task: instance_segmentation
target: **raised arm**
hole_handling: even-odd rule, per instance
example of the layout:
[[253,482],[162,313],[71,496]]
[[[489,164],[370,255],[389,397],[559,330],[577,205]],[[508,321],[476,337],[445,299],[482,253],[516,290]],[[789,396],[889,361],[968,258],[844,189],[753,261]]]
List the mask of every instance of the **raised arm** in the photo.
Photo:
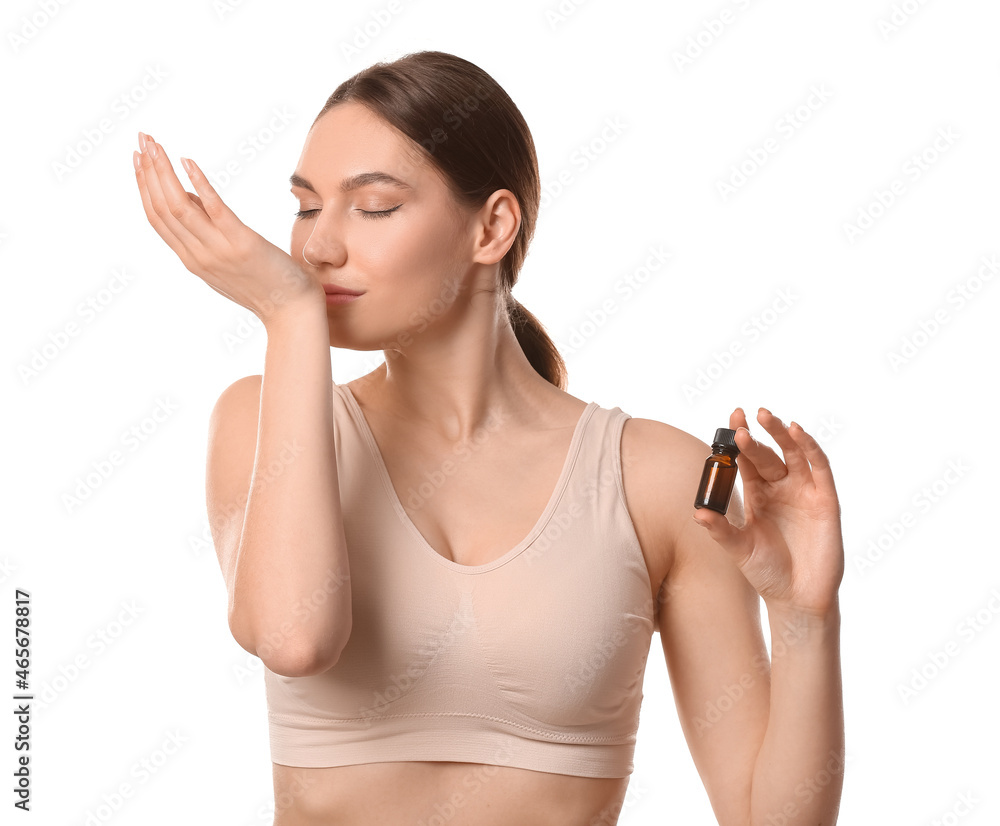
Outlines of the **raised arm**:
[[227,588],[229,625],[235,640],[279,675],[300,676],[320,673],[335,664],[351,632],[351,592],[335,453],[329,333],[324,308],[310,309],[267,322],[268,339],[264,375],[240,379],[222,393],[211,415],[206,488],[210,524]]
[[221,395],[212,413],[207,476],[207,500],[210,524],[228,593],[228,619],[234,638],[275,672],[290,677],[324,672],[336,662],[351,632],[351,593],[335,456],[329,330],[324,289],[287,254],[242,223],[222,200],[197,165],[187,160],[185,166],[198,194],[184,191],[161,145],[140,132],[141,153],[133,153],[137,185],[148,221],[186,267],[219,293],[257,314],[268,333],[264,378],[250,377],[235,382]]

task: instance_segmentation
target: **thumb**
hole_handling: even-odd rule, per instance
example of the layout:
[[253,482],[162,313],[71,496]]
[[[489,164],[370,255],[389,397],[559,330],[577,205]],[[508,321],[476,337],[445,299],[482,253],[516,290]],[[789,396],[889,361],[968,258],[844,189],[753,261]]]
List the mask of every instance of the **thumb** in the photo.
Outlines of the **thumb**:
[[725,515],[708,508],[694,508],[693,520],[703,527],[712,537],[719,544],[728,552],[740,557],[746,556],[745,537],[742,531],[731,524]]

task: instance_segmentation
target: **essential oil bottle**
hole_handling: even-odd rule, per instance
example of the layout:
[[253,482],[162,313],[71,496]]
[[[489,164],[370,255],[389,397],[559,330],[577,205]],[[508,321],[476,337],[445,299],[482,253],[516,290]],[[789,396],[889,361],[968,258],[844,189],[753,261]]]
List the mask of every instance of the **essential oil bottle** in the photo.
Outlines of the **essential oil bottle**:
[[694,504],[694,508],[708,508],[723,514],[726,513],[734,486],[738,469],[736,458],[740,451],[735,442],[735,430],[720,427],[716,431],[712,446],[713,452],[706,460]]

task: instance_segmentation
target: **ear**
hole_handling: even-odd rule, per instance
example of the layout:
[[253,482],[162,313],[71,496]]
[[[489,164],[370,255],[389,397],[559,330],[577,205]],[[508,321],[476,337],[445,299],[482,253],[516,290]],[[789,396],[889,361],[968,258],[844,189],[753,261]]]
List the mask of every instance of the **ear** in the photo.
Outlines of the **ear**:
[[474,228],[475,232],[473,261],[485,264],[494,264],[502,260],[512,245],[519,229],[521,220],[520,208],[517,199],[509,189],[499,189],[492,194],[474,218]]

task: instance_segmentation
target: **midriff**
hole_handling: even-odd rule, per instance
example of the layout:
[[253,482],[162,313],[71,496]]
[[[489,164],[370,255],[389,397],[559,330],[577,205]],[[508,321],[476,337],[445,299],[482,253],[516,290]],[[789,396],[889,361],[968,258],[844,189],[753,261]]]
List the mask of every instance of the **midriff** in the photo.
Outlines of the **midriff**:
[[292,767],[272,763],[275,800],[275,826],[429,826],[440,823],[457,826],[613,826],[617,823],[630,778],[599,778],[554,774],[505,766],[457,762],[423,761],[419,762],[385,762],[321,768]]

